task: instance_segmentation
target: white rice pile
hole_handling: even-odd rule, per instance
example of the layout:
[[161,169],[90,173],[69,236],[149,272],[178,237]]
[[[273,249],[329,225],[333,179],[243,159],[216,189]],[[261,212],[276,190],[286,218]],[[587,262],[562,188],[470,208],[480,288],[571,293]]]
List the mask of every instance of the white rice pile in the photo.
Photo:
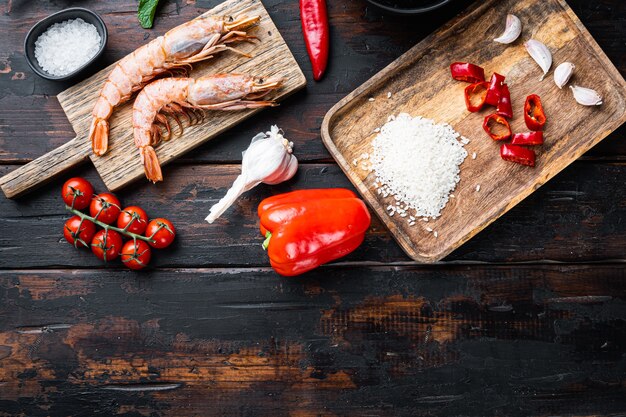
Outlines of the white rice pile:
[[39,36],[35,43],[35,56],[42,69],[53,76],[62,76],[77,70],[95,56],[100,48],[101,38],[95,26],[78,18],[51,25],[44,33]]
[[[437,218],[448,201],[459,180],[460,166],[468,155],[462,144],[469,141],[461,136],[449,124],[435,124],[433,120],[415,117],[402,113],[395,119],[392,115],[372,143],[373,152],[369,156],[370,167],[376,176],[375,185],[384,198],[390,195],[395,196],[396,206],[390,205],[388,209],[390,215],[397,213],[403,218],[408,214],[417,217],[426,217]],[[408,213],[411,209],[415,213]]]

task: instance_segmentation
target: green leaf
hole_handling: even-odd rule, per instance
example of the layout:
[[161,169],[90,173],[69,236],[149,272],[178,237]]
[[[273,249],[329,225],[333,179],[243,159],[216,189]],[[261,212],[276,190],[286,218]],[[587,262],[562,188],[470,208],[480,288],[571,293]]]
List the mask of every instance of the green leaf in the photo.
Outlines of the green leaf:
[[141,25],[144,29],[152,28],[155,13],[159,0],[139,0],[138,13],[138,18]]

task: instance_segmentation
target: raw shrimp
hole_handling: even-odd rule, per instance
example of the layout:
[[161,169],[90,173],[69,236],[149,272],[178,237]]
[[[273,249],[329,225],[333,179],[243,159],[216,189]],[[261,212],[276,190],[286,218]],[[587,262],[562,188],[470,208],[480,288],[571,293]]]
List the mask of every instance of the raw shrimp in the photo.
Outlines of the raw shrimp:
[[203,118],[203,110],[237,110],[277,105],[274,101],[257,100],[282,86],[282,78],[275,77],[262,81],[248,75],[236,74],[217,74],[196,79],[188,78],[166,78],[155,81],[145,87],[139,94],[134,102],[132,119],[135,144],[139,149],[146,176],[152,182],[162,181],[162,174],[159,162],[153,147],[161,141],[163,128],[167,133],[166,140],[170,138],[171,130],[167,116],[171,116],[178,125],[182,134],[182,126],[177,115],[183,115],[191,123]]
[[108,147],[109,119],[115,107],[129,99],[133,93],[141,89],[156,76],[165,72],[190,66],[194,63],[211,58],[214,54],[228,49],[242,53],[226,45],[235,41],[257,39],[246,34],[245,30],[258,23],[260,18],[256,17],[242,17],[232,21],[207,17],[201,17],[174,28],[128,55],[119,62],[112,71],[105,82],[92,112],[92,121],[89,136],[94,154],[100,156],[106,153]]

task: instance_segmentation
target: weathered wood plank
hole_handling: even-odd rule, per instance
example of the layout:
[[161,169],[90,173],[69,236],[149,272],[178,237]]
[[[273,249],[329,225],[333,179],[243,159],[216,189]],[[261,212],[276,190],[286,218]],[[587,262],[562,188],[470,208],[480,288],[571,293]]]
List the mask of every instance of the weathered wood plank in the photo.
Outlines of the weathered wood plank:
[[[549,260],[572,262],[624,259],[623,243],[626,235],[626,190],[623,185],[626,169],[625,164],[600,164],[579,162],[569,168],[486,230],[446,258],[445,262],[520,262]],[[303,166],[292,182],[275,187],[261,186],[244,195],[216,224],[210,225],[203,220],[212,204],[222,197],[238,173],[239,165],[173,165],[167,169],[168,180],[160,185],[141,184],[118,195],[124,205],[140,204],[150,215],[171,218],[180,235],[171,249],[160,251],[153,257],[152,266],[179,267],[237,265],[258,266],[267,265],[267,257],[260,247],[261,240],[257,230],[256,207],[261,199],[272,194],[303,188],[351,187],[335,164],[312,164]],[[61,267],[102,267],[101,263],[86,251],[76,251],[65,242],[61,233],[63,223],[69,216],[64,210],[60,195],[61,181],[56,181],[37,194],[15,201],[0,199],[0,268]],[[342,262],[410,262],[382,225],[375,217],[364,244]],[[105,189],[92,168],[72,172],[92,180],[99,192]],[[2,166],[0,170],[10,170],[12,166]]]
[[626,406],[623,352],[626,348],[626,271],[620,266],[524,266],[516,267],[458,267],[322,269],[315,272],[306,281],[281,279],[268,270],[172,270],[138,276],[130,272],[62,271],[1,271],[0,277],[0,412],[33,416],[102,415],[253,415],[257,416],[320,415],[604,415],[623,411]]
[[[298,178],[282,187],[261,187],[242,199],[213,229],[201,222],[211,204],[221,197],[236,174],[237,166],[201,165],[207,162],[237,161],[253,135],[274,122],[291,132],[300,160],[315,161],[329,157],[319,139],[319,125],[328,108],[453,15],[472,0],[455,0],[453,8],[417,19],[398,19],[378,14],[362,0],[329,1],[333,43],[330,70],[325,82],[313,84],[280,107],[249,121],[197,151],[189,158],[166,168],[167,183],[154,187],[142,183],[120,195],[125,202],[144,205],[150,213],[172,217],[181,234],[172,251],[160,251],[152,265],[184,267],[136,274],[115,269],[14,271],[7,268],[69,266],[100,267],[93,257],[62,244],[60,231],[64,218],[58,180],[37,194],[15,202],[0,199],[0,300],[0,415],[42,416],[237,415],[263,416],[372,415],[416,416],[424,415],[621,415],[626,408],[623,353],[626,349],[624,274],[622,265],[437,266],[425,268],[381,267],[371,268],[323,267],[305,280],[282,280],[265,267],[237,269],[237,265],[267,265],[265,254],[258,250],[256,224],[250,214],[260,199],[272,193],[310,186],[348,186],[335,164],[305,166]],[[457,261],[534,261],[545,259],[576,261],[623,258],[625,190],[623,164],[593,164],[579,162],[450,257]],[[25,32],[35,21],[73,2],[0,0],[0,164],[30,161],[75,136],[53,95],[69,87],[32,77],[20,53]],[[80,5],[98,11],[118,36],[112,36],[102,65],[110,64],[147,39],[217,4],[219,0],[163,1],[153,32],[137,29],[135,0],[84,1]],[[615,0],[567,0],[621,72],[626,75],[626,2]],[[307,75],[311,79],[295,1],[262,0]],[[364,245],[349,262],[404,262],[408,260],[377,222]],[[624,128],[590,151],[590,157],[624,158]],[[93,168],[74,170],[104,190]],[[190,269],[186,267],[229,265],[222,269]],[[0,176],[16,167],[0,166]]]
[[[263,114],[197,149],[189,158],[196,162],[232,161],[240,158],[240,151],[254,134],[274,123],[294,132],[293,137],[299,144],[303,160],[318,160],[330,157],[319,139],[319,127],[326,111],[341,98],[365,81],[469,4],[470,0],[455,1],[453,6],[431,15],[408,19],[403,19],[380,14],[362,0],[329,3],[332,26],[332,44],[329,72],[324,82],[309,85],[307,92],[288,99],[279,109]],[[29,27],[38,20],[59,9],[60,5],[44,1],[37,2],[37,7],[25,7],[21,1],[4,2],[0,2],[0,10],[10,12],[0,14],[0,89],[0,163],[27,162],[53,149],[75,136],[62,110],[53,96],[69,87],[73,83],[56,83],[40,79],[31,72],[22,56],[23,40]],[[173,25],[181,23],[215,5],[218,1],[167,2],[157,17],[154,30],[140,30],[134,12],[135,2],[118,0],[105,2],[90,0],[80,4],[100,13],[111,30],[124,36],[111,35],[101,68],[119,59],[135,47],[165,31]],[[597,2],[570,0],[568,2],[622,74],[626,74],[626,13],[623,2],[605,0]],[[310,66],[302,38],[296,2],[265,0],[264,4],[308,78],[311,79]],[[588,155],[613,158],[626,156],[625,130],[621,129],[592,150]],[[34,113],[40,122],[32,123]]]

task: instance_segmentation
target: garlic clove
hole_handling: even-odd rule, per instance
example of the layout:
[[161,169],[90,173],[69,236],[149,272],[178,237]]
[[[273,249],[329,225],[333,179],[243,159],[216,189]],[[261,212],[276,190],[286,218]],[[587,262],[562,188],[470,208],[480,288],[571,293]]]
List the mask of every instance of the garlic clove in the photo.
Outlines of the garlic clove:
[[552,64],[552,55],[548,48],[542,43],[536,40],[532,39],[525,43],[525,47],[530,55],[541,68],[543,71],[543,75],[539,80],[543,80],[548,72]]
[[298,162],[295,156],[291,155],[286,163],[285,161],[286,166],[275,174],[267,178],[262,182],[269,185],[275,185],[288,180],[292,178],[296,174],[298,167]]
[[603,100],[599,93],[592,89],[581,87],[575,85],[570,87],[573,93],[575,99],[579,104],[587,106],[598,106],[603,104]]
[[554,72],[554,80],[559,89],[561,89],[568,83],[572,76],[575,68],[575,65],[569,62],[564,62],[557,67]]
[[522,24],[520,19],[516,16],[512,14],[508,14],[507,16],[505,29],[501,36],[493,40],[499,43],[505,44],[509,44],[513,42],[520,36],[522,29]]

